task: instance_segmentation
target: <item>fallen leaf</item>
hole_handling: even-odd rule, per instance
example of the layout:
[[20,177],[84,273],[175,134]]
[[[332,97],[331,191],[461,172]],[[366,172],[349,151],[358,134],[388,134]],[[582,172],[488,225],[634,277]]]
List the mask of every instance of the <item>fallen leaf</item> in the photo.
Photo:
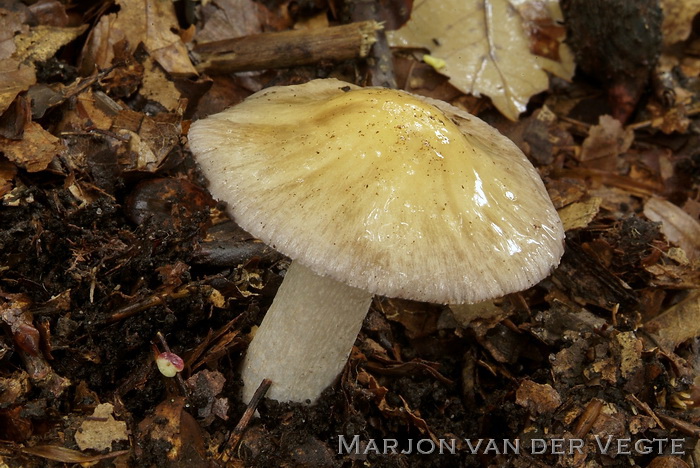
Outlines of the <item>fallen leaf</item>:
[[688,38],[692,30],[692,26],[694,18],[700,11],[700,0],[661,0],[661,5],[663,12],[663,21],[662,25],[663,43],[669,45],[682,41]]
[[91,72],[96,66],[102,70],[111,66],[115,55],[114,46],[123,41],[127,41],[132,52],[142,43],[147,51],[168,73],[178,76],[191,76],[197,73],[189,58],[187,50],[180,37],[171,30],[178,30],[178,23],[172,1],[168,0],[116,0],[121,11],[103,16],[90,34],[81,59],[81,70],[85,73]]
[[36,82],[34,66],[28,62],[34,61],[42,61],[54,56],[59,49],[79,36],[88,26],[65,28],[50,26],[38,26],[29,28],[21,23],[24,15],[0,9],[0,22],[3,26],[0,35],[0,114],[6,110],[19,93],[25,91]]
[[670,352],[677,346],[687,340],[696,337],[700,335],[700,290],[693,290],[685,299],[669,308],[657,317],[649,321],[645,325],[645,329],[655,334],[657,341]]
[[603,158],[614,158],[628,150],[634,139],[634,134],[632,130],[623,128],[620,121],[608,115],[602,115],[599,119],[598,125],[591,127],[588,137],[584,140],[581,153],[578,159],[583,162]]
[[504,310],[502,307],[497,306],[493,301],[489,300],[473,304],[452,304],[449,306],[453,313],[456,320],[461,326],[466,327],[473,321],[477,319],[486,320],[490,322],[498,322],[506,318],[512,312]]
[[114,119],[111,131],[121,136],[128,141],[127,154],[120,158],[120,162],[126,170],[140,170],[152,172],[156,170],[179,141],[181,130],[181,116],[174,113],[161,113],[152,117],[127,109],[118,112]]
[[539,414],[551,413],[557,409],[561,404],[561,398],[558,392],[549,384],[539,384],[525,378],[521,383],[516,392],[516,404],[528,408],[531,412]]
[[263,32],[263,23],[265,8],[259,3],[252,0],[215,0],[204,5],[200,11],[203,18],[204,27],[197,31],[195,40],[199,43],[234,38]]
[[19,93],[25,91],[36,82],[36,79],[34,67],[23,64],[12,58],[0,59],[0,114],[7,110]]
[[23,62],[30,61],[44,61],[54,56],[59,49],[74,40],[79,36],[87,29],[87,24],[79,27],[69,27],[65,28],[50,26],[37,26],[30,29],[28,33],[15,36],[16,50],[13,57]]
[[101,451],[111,449],[112,443],[127,440],[128,438],[127,426],[125,422],[115,420],[112,415],[114,408],[112,404],[108,403],[104,403],[97,406],[94,411],[92,416],[87,418],[81,425],[75,435],[75,439],[78,446],[81,450],[91,449]]
[[558,213],[564,226],[565,231],[584,228],[588,226],[598,213],[600,209],[602,198],[596,197],[592,197],[585,201],[573,203],[559,210]]
[[147,59],[144,63],[144,70],[142,82],[139,93],[146,98],[159,103],[168,110],[172,111],[178,108],[180,101],[180,93],[177,89],[172,81],[168,79],[163,70],[155,63],[151,59]]
[[644,215],[650,220],[662,223],[661,230],[668,240],[676,244],[684,250],[689,260],[693,261],[700,258],[700,222],[672,203],[657,197],[652,197],[646,203],[644,207]]
[[[654,286],[672,289],[696,289],[700,288],[700,270],[689,265],[675,265],[669,264],[667,265],[657,264],[646,267],[645,270],[655,276],[650,282]],[[682,249],[678,249],[682,252]]]
[[0,136],[0,147],[3,154],[11,161],[30,172],[35,172],[45,170],[56,155],[62,152],[64,147],[60,140],[45,130],[35,122],[29,122],[24,129],[24,135],[22,140],[10,140]]
[[16,46],[14,40],[15,35],[23,30],[27,31],[27,26],[23,25],[26,16],[21,13],[0,8],[0,24],[2,24],[2,28],[0,28],[0,60],[6,59],[12,56],[16,50]]
[[547,70],[568,80],[573,74],[573,57],[565,45],[560,45],[559,53],[561,62],[535,55],[530,51],[530,40],[524,29],[523,19],[511,0],[423,0],[415,3],[411,18],[405,26],[398,30],[387,33],[392,46],[419,48],[427,48],[434,57],[445,60],[446,66],[440,71],[449,76],[452,84],[465,93],[490,97],[496,107],[507,117],[514,120],[524,111],[531,96],[548,89]]

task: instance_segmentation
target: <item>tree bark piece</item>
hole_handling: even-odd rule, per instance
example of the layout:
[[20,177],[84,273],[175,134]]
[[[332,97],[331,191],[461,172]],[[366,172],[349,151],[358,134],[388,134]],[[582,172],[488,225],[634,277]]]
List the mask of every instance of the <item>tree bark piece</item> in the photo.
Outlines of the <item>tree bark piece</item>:
[[281,68],[311,64],[324,60],[340,61],[366,57],[376,40],[377,31],[383,30],[381,24],[375,21],[365,21],[356,23],[319,29],[286,31],[253,35],[200,44],[195,47],[195,52],[200,55],[201,62],[197,67],[198,71],[213,74],[224,74],[236,72]]

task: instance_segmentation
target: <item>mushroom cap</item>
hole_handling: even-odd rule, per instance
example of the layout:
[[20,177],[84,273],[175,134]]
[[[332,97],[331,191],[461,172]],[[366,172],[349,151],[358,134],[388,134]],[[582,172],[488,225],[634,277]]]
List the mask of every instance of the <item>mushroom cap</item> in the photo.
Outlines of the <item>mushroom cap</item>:
[[230,214],[241,227],[279,251],[321,274],[376,294],[437,303],[460,303],[477,302],[528,288],[548,275],[563,253],[564,229],[538,174],[522,152],[510,140],[478,118],[449,104],[391,89],[358,87],[332,78],[299,85],[267,88],[225,111],[191,124],[189,144],[210,184],[211,194],[228,203]]

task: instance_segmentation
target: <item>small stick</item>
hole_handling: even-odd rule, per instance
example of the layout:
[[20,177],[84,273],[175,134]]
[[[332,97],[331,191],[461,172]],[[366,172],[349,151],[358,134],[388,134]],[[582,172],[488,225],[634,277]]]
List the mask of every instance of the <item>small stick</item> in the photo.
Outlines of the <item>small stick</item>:
[[653,419],[657,423],[660,428],[666,430],[665,426],[656,414],[649,406],[649,405],[645,403],[640,400],[633,394],[629,394],[626,398],[630,401],[639,409],[645,413]]
[[657,414],[659,419],[666,424],[675,428],[679,431],[689,436],[697,438],[700,437],[700,427],[694,424],[663,414]]
[[240,420],[231,433],[223,451],[219,456],[219,460],[226,463],[233,457],[233,453],[236,449],[241,439],[243,434],[254,414],[258,405],[269,389],[272,383],[270,379],[264,379],[254,394]]
[[199,54],[201,61],[197,67],[197,71],[212,74],[224,74],[237,72],[289,67],[316,63],[322,60],[340,61],[366,57],[376,40],[376,33],[384,28],[374,20],[338,26],[306,30],[297,30],[258,34],[200,44],[195,47],[195,53]]

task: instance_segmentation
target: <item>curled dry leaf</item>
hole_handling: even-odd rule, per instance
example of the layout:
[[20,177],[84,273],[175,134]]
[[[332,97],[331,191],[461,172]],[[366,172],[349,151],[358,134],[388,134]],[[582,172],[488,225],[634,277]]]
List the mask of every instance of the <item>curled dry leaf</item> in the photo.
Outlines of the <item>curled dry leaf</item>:
[[[524,9],[523,1],[516,2],[507,0],[423,0],[415,3],[411,19],[403,28],[388,33],[391,46],[427,48],[433,56],[445,60],[446,66],[440,71],[449,76],[452,84],[465,93],[489,96],[496,107],[507,117],[514,120],[525,110],[530,97],[549,88],[546,70],[567,79],[572,76],[574,67],[572,54],[564,44],[559,45],[559,62],[532,53],[529,38],[524,28],[523,18],[515,7],[514,2]],[[552,5],[553,11],[561,17],[556,5]]]
[[684,250],[689,260],[693,261],[700,258],[700,222],[691,216],[679,207],[667,201],[657,197],[652,197],[646,203],[644,209],[644,215],[650,220],[662,223],[661,229],[668,240],[676,244]]
[[143,43],[148,53],[170,74],[180,76],[196,75],[197,73],[189,59],[187,50],[180,37],[171,31],[179,27],[172,2],[160,0],[117,0],[120,7],[119,12],[103,16],[91,32],[81,58],[81,71],[88,73],[96,66],[101,69],[109,67],[115,57],[114,46],[123,41],[128,42],[131,51],[135,50],[139,43]]

